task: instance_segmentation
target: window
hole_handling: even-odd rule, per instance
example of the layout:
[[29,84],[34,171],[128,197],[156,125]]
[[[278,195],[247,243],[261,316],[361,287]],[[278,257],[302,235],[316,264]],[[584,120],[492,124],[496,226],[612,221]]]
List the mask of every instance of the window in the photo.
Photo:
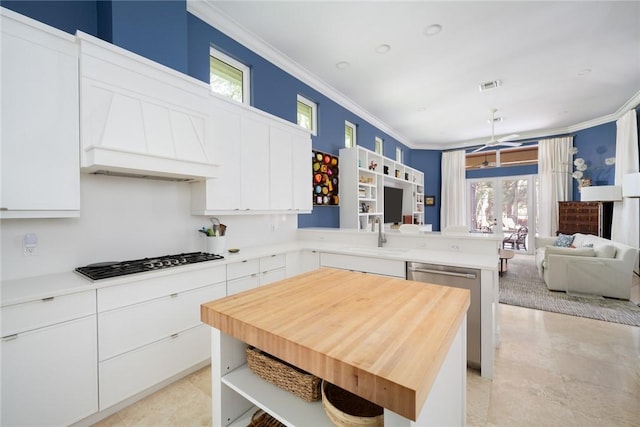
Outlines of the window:
[[403,151],[398,147],[396,147],[396,162],[401,163],[402,163],[403,159],[402,158]]
[[348,148],[355,147],[357,143],[356,138],[356,125],[348,121],[345,121],[345,147]]
[[317,104],[298,94],[297,101],[297,124],[310,131],[313,135],[317,135]]
[[250,104],[250,74],[249,67],[239,62],[212,47],[210,49],[210,85],[213,92],[227,97],[242,103]]
[[379,137],[375,137],[375,144],[374,151],[378,154],[383,155],[383,139]]
[[503,149],[495,151],[483,151],[475,153],[468,153],[466,156],[466,170],[491,167],[503,167],[529,165],[533,165],[537,164],[538,156],[538,149],[537,145],[530,145],[511,149]]

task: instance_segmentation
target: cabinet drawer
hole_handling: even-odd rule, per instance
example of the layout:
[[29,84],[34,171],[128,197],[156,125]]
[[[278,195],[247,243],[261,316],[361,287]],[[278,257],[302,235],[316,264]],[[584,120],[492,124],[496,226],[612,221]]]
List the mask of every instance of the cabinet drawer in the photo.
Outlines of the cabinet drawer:
[[175,294],[154,300],[100,313],[98,319],[99,361],[102,361],[159,340],[201,324],[200,317],[200,305],[212,300],[224,297],[226,293],[225,283],[221,283],[199,289]]
[[231,280],[239,278],[244,276],[248,276],[259,272],[259,259],[248,259],[240,261],[241,262],[227,264],[227,280]]
[[231,295],[251,289],[253,289],[259,286],[260,281],[258,273],[254,274],[227,282],[227,296]]
[[321,253],[320,260],[321,266],[326,267],[330,267],[354,271],[358,271],[402,278],[405,278],[405,262],[398,260],[391,260],[387,259],[347,255],[328,253]]
[[26,303],[11,305],[0,308],[1,316],[1,337],[27,331],[46,326],[94,314],[96,313],[96,295],[95,290],[90,290],[77,293],[47,298]]
[[226,281],[226,271],[224,265],[219,265],[214,267],[185,272],[180,272],[154,278],[132,282],[126,284],[98,289],[97,302],[98,312],[114,309],[157,298],[158,298]]
[[276,281],[281,280],[286,278],[286,269],[284,267],[265,271],[260,272],[260,287]]
[[280,268],[284,268],[286,265],[286,258],[285,254],[275,254],[270,256],[260,257],[260,271],[263,272]]
[[100,411],[108,408],[173,376],[210,358],[211,353],[211,328],[204,324],[183,332],[174,337],[165,339],[124,354],[120,356],[99,363],[99,401]]

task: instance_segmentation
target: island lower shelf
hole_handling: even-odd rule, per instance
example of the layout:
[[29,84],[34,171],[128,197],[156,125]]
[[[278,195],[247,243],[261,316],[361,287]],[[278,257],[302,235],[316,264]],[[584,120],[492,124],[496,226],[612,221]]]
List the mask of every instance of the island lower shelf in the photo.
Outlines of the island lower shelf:
[[313,425],[320,427],[333,425],[326,415],[321,401],[307,402],[299,397],[264,380],[250,370],[251,369],[245,364],[223,376],[221,380],[222,384],[228,387],[255,406],[240,416],[238,425],[246,426],[250,420],[253,413],[259,408],[270,414],[286,425],[305,426],[310,424],[313,419]]

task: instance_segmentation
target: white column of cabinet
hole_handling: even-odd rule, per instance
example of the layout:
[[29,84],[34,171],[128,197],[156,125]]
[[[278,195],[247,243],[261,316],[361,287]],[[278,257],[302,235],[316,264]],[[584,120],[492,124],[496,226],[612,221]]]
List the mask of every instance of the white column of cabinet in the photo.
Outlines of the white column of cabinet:
[[192,214],[197,215],[259,214],[276,212],[289,213],[309,212],[312,206],[310,193],[311,171],[310,162],[311,140],[307,131],[257,110],[212,96],[210,109],[213,137],[209,151],[215,151],[220,163],[219,173],[217,178],[191,184],[192,204]]
[[97,342],[96,329],[96,292],[92,290],[84,292],[3,307],[0,311],[2,316],[1,369],[2,408],[0,424],[4,426],[33,425],[70,425],[96,412],[98,408]]
[[290,277],[320,268],[320,252],[313,250],[304,249],[299,251],[289,252],[286,255],[286,276]]
[[2,88],[1,107],[1,183],[0,218],[61,217],[78,217],[80,207],[78,65],[77,45],[73,36],[3,8],[1,12],[1,84]]
[[185,272],[99,289],[98,294],[99,382],[100,410],[108,408],[198,364],[204,362],[210,357],[208,332],[205,325],[200,322],[200,304],[226,296],[226,270],[224,264],[214,267]]

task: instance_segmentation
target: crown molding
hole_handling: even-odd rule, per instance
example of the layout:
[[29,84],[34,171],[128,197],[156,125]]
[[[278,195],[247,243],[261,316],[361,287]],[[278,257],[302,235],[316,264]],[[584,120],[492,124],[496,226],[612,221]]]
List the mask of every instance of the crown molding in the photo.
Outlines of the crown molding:
[[207,1],[197,0],[187,0],[187,11],[254,52],[281,69],[360,117],[406,146],[413,149],[418,147],[404,136],[339,91],[316,76],[283,53],[242,26],[223,12]]
[[[413,142],[336,89],[294,61],[286,55],[251,32],[206,0],[187,0],[187,11],[202,20],[273,64],[368,122],[406,146],[411,149],[423,149],[442,150],[463,149],[484,144],[487,138],[460,142],[454,146],[449,144],[435,143],[420,144]],[[614,113],[566,127],[551,129],[543,129],[521,133],[521,139],[527,140],[571,133],[617,120],[629,110],[640,106],[640,90]]]

